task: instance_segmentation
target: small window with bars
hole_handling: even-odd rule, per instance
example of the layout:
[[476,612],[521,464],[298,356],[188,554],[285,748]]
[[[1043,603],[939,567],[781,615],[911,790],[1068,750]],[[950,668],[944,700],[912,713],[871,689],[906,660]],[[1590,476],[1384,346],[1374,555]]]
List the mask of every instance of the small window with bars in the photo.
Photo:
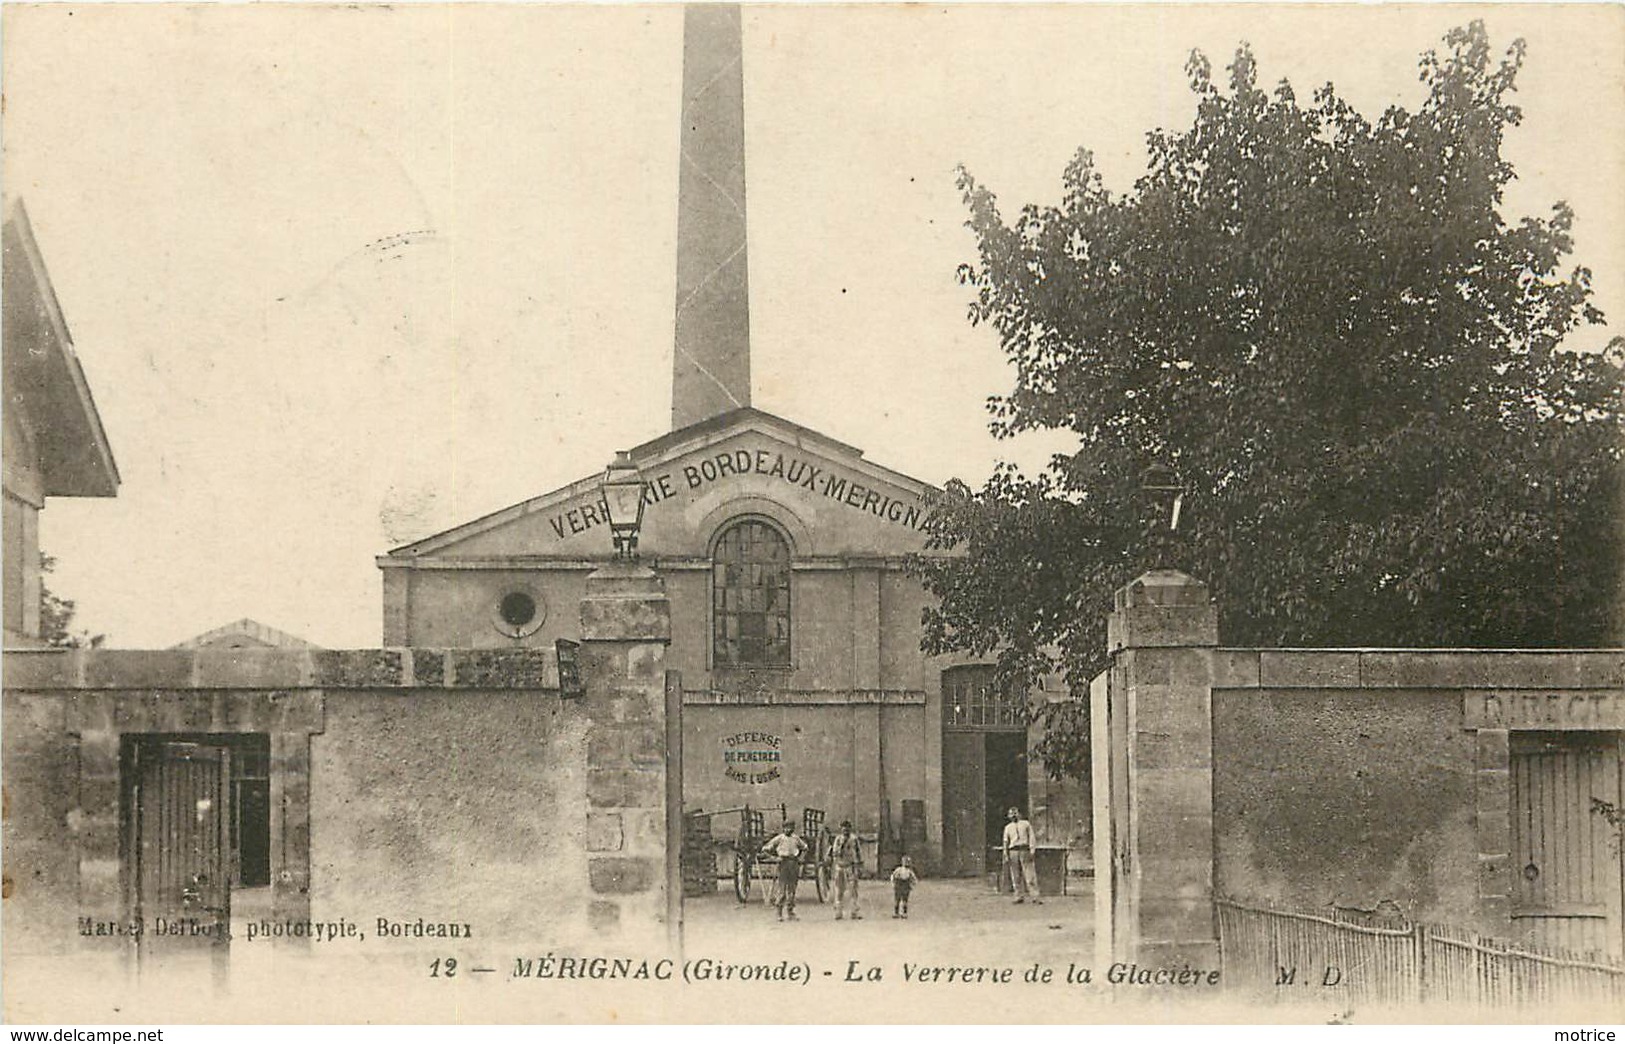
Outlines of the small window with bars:
[[942,682],[945,710],[945,722],[949,727],[968,728],[1025,728],[1028,723],[1028,715],[1024,696],[996,683],[996,668],[992,665],[969,665],[944,671]]
[[718,666],[790,666],[790,550],[787,542],[769,523],[745,519],[730,526],[720,535],[713,556],[713,663]]

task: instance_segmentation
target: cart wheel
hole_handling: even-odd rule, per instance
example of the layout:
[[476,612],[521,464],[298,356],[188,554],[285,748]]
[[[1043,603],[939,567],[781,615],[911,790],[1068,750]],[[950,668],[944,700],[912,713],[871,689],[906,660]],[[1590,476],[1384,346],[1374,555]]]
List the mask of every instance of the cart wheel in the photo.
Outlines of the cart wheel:
[[826,903],[830,902],[831,880],[831,872],[828,864],[821,862],[816,866],[815,875],[815,883],[817,896],[820,903]]
[[750,889],[751,861],[747,856],[741,854],[735,859],[734,876],[734,888],[737,900],[741,904],[748,904]]

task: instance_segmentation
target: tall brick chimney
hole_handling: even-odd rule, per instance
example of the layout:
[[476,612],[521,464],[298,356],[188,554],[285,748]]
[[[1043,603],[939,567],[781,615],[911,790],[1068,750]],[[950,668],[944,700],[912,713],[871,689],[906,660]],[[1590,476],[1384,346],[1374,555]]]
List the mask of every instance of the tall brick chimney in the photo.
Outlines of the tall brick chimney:
[[676,430],[750,403],[749,335],[741,29],[741,8],[731,4],[692,3],[685,8],[683,97],[679,191],[672,427]]

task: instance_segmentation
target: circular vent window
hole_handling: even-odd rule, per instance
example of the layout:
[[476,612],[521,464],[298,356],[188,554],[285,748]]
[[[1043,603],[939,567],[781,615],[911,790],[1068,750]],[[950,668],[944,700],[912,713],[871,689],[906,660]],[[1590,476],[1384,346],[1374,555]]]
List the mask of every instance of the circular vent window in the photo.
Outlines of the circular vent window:
[[528,593],[515,591],[505,595],[501,601],[499,611],[503,620],[511,626],[522,627],[532,622],[536,615],[536,605],[534,600]]
[[546,617],[546,606],[540,595],[529,589],[512,589],[503,593],[497,601],[492,614],[494,623],[499,631],[511,638],[522,638],[534,633],[541,627]]

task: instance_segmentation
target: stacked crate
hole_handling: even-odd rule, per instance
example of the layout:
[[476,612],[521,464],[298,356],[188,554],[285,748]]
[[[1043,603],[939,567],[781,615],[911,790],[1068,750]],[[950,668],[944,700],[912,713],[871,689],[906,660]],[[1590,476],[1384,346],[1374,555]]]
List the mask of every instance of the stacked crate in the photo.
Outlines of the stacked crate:
[[681,856],[682,888],[685,897],[707,896],[715,894],[717,886],[716,858],[713,843],[711,817],[703,813],[685,814]]

